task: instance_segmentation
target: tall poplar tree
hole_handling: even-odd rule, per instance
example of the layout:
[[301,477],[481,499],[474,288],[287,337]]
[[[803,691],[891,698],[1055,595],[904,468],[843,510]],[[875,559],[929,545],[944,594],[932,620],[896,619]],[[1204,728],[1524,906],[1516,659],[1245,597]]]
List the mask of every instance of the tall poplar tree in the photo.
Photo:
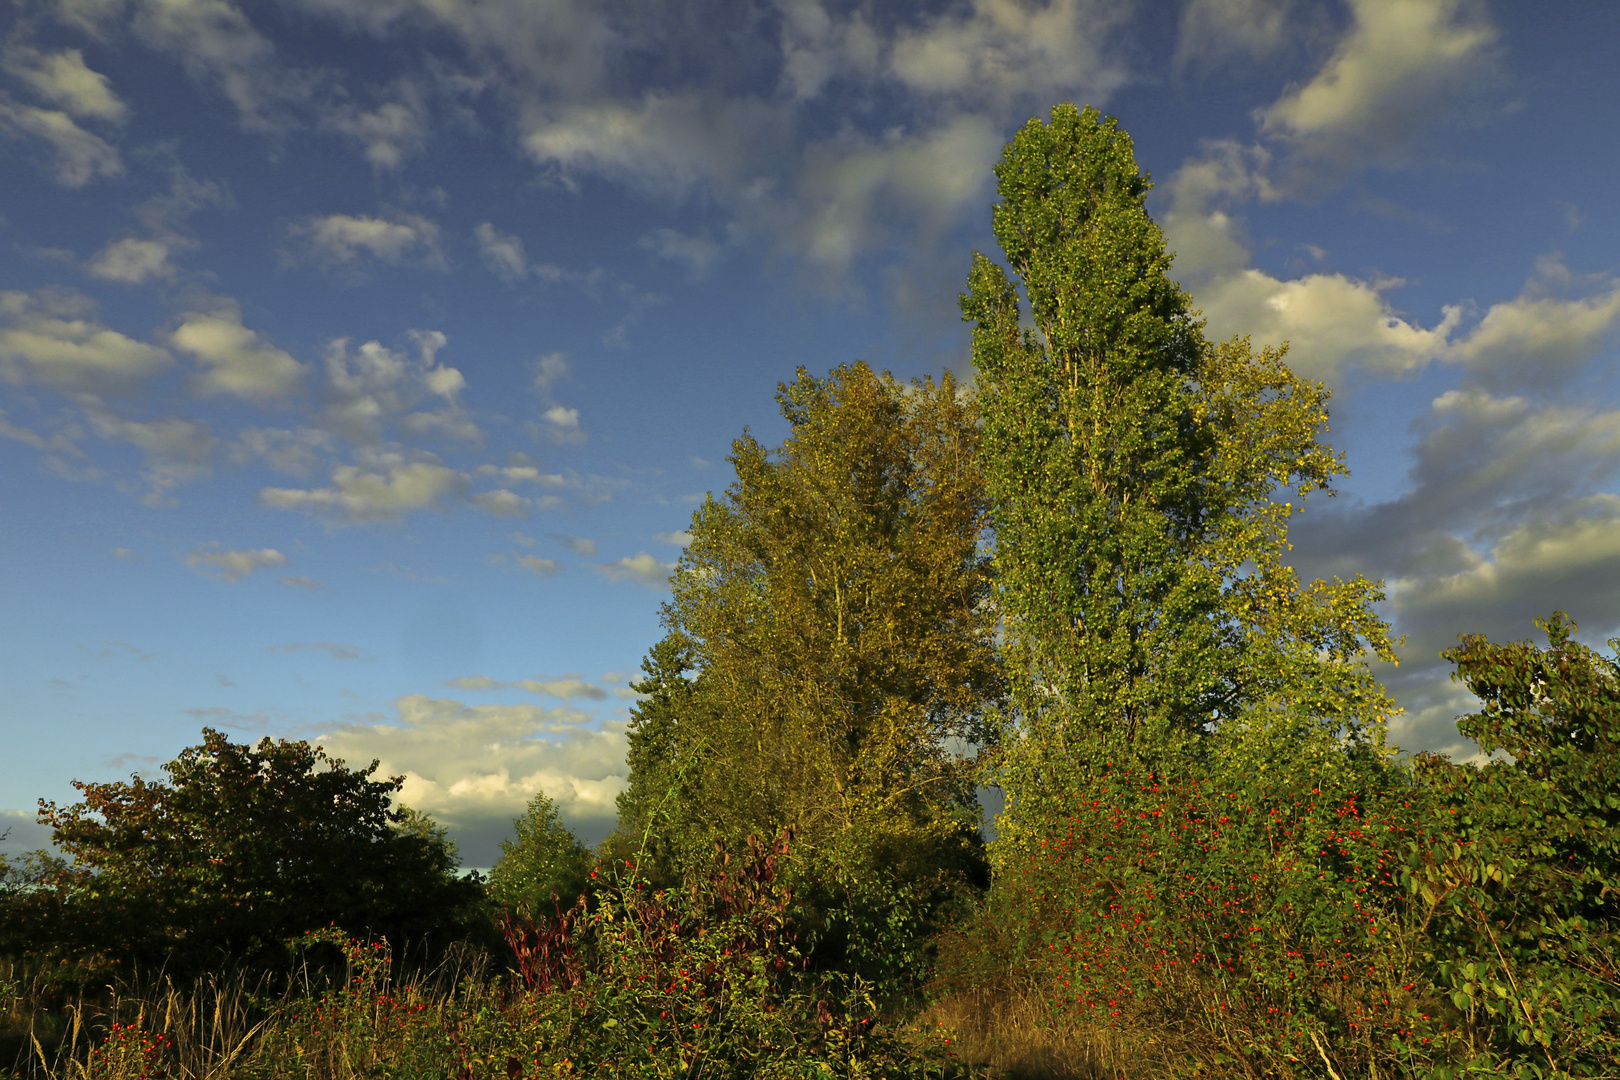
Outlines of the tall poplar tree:
[[1246,339],[1211,345],[1188,296],[1169,276],[1171,255],[1143,203],[1150,182],[1137,168],[1130,136],[1093,110],[1060,105],[1047,124],[1033,118],[1008,144],[998,165],[993,231],[1028,302],[1028,324],[1013,277],[981,253],[975,256],[961,310],[971,323],[983,422],[981,460],[991,501],[1009,693],[1026,750],[1010,759],[1009,783],[1029,799],[1043,767],[1072,753],[1080,739],[1126,748],[1155,733],[1199,734],[1260,705],[1307,711],[1329,726],[1363,719],[1377,729],[1389,704],[1365,666],[1364,649],[1393,660],[1387,629],[1371,610],[1381,591],[1367,580],[1301,583],[1286,559],[1288,521],[1306,499],[1346,469],[1320,436],[1326,429],[1328,390],[1291,372],[1281,348],[1254,352]]

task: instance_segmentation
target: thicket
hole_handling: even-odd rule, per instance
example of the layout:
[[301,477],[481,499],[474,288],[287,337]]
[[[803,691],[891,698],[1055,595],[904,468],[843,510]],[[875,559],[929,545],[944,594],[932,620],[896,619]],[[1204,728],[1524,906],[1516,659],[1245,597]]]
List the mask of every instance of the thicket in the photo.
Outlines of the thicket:
[[[1289,520],[1345,470],[1325,441],[1328,390],[1293,374],[1282,350],[1208,341],[1142,200],[1149,184],[1114,121],[1064,105],[1019,131],[1000,160],[993,225],[1005,262],[976,255],[962,308],[973,329],[975,383],[901,383],[856,364],[779,387],[789,438],[768,449],[746,434],[732,446],[736,481],[696,512],[658,641],[642,664],[618,831],[591,857],[537,795],[488,884],[458,880],[443,829],[390,803],[396,787],[296,743],[235,747],[213,733],[169,768],[169,784],[83,785],[84,804],[41,810],[72,862],[42,857],[6,878],[7,1036],[25,1074],[100,1077],[918,1076],[1539,1078],[1620,1076],[1620,661],[1579,644],[1566,615],[1540,622],[1546,646],[1463,637],[1446,655],[1481,707],[1458,724],[1488,758],[1483,766],[1396,755],[1383,738],[1392,707],[1368,663],[1394,657],[1375,582],[1301,582],[1287,561]],[[1007,797],[986,843],[974,794],[986,784]]]

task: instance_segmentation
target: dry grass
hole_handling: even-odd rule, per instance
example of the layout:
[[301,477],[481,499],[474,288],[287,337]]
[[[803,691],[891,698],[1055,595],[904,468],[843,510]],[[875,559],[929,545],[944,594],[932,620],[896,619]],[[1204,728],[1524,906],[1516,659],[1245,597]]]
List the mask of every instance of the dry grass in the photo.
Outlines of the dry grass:
[[1052,1019],[1046,998],[1030,989],[1003,986],[959,992],[931,1006],[919,1020],[923,1026],[942,1025],[955,1031],[952,1047],[965,1063],[987,1069],[992,1080],[1134,1080],[1162,1075],[1151,1063],[1169,1057],[1170,1046],[1144,1047],[1140,1038],[1127,1039],[1119,1028],[1089,1026],[1073,1018]]
[[85,1075],[93,1046],[103,1043],[114,1023],[166,1039],[170,1048],[164,1058],[176,1080],[220,1080],[229,1076],[263,1024],[265,984],[250,986],[241,978],[211,976],[179,987],[167,979],[154,979],[145,987],[115,985],[92,991],[82,984],[70,990],[64,972],[43,966],[32,967],[0,961],[0,978],[11,992],[3,1022],[7,1045],[18,1047],[17,1060],[11,1063],[19,1076],[44,1080],[78,1080]]

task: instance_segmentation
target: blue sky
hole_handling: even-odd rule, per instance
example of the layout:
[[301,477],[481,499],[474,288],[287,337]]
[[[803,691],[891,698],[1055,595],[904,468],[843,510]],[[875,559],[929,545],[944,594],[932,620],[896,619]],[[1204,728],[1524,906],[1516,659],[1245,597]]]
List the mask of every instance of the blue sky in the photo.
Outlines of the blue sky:
[[622,781],[627,682],[658,633],[658,607],[696,500],[727,485],[729,442],[746,426],[777,442],[776,382],[858,358],[906,377],[968,367],[955,304],[974,248],[990,249],[991,164],[1016,126],[1061,100],[1095,104],[1120,117],[1157,184],[1150,201],[1213,336],[1292,342],[1291,362],[1336,389],[1331,437],[1353,471],[1335,500],[1314,500],[1295,537],[1300,569],[1387,579],[1386,615],[1408,636],[1401,667],[1381,673],[1406,709],[1393,734],[1404,747],[1461,750],[1451,722],[1469,703],[1436,655],[1462,631],[1525,638],[1533,616],[1567,608],[1595,644],[1620,630],[1620,355],[1619,6],[1446,0],[976,0],[907,4],[634,0],[12,0],[0,22],[0,550],[3,563],[0,809],[12,850],[38,844],[34,800],[73,798],[70,784],[154,769],[213,725],[239,738],[299,737],[408,778],[404,799],[451,824],[471,864],[487,865],[510,817],[540,788],[586,836],[604,834]]

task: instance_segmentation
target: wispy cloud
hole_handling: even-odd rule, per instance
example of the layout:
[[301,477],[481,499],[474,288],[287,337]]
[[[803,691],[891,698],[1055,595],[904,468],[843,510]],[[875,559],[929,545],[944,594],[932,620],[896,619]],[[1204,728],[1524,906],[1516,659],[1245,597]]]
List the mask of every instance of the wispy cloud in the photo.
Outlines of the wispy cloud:
[[668,580],[675,567],[675,563],[665,563],[645,551],[607,563],[597,564],[596,569],[612,581],[630,581],[650,587],[661,588],[667,586]]
[[185,556],[185,562],[202,573],[233,583],[261,569],[285,566],[288,562],[287,556],[274,549],[266,548],[254,550],[194,550]]

